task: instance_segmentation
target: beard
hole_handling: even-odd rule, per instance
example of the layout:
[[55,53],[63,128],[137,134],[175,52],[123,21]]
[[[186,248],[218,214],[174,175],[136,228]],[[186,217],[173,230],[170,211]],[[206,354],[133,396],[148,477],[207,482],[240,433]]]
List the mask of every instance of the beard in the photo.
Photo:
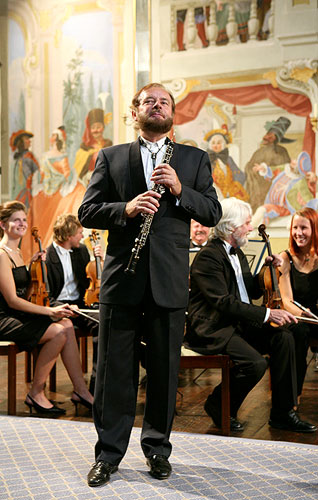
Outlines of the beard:
[[147,131],[157,133],[161,133],[163,134],[169,132],[172,127],[173,123],[173,117],[168,117],[163,120],[158,120],[150,115],[150,116],[143,113],[139,113],[138,118],[137,127],[143,131]]
[[243,235],[239,234],[239,232],[234,231],[232,234],[233,237],[238,247],[241,247],[239,248],[246,246],[248,243],[248,237],[247,235]]

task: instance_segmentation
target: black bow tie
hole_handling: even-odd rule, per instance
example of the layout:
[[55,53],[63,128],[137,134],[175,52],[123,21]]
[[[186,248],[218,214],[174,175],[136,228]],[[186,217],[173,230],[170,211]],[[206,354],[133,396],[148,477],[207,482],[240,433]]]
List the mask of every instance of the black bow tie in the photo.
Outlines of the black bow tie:
[[231,245],[230,252],[229,250],[230,255],[236,255],[237,253],[237,249],[232,246]]
[[193,247],[197,248],[201,248],[204,246],[200,244],[197,244],[192,241],[192,243]]

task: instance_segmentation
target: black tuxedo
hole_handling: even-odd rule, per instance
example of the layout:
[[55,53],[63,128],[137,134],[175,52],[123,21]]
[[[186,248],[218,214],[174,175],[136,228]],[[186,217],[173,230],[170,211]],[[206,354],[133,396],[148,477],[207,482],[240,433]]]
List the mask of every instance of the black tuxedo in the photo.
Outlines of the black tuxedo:
[[160,207],[153,220],[146,245],[142,248],[134,277],[124,273],[142,220],[141,215],[127,220],[124,215],[126,203],[147,189],[141,157],[139,141],[132,143],[102,149],[98,155],[95,169],[79,210],[79,218],[84,227],[109,230],[108,245],[103,271],[100,296],[101,316],[99,339],[99,359],[94,408],[94,419],[99,438],[96,448],[96,458],[118,465],[125,452],[134,420],[138,380],[138,335],[146,336],[147,399],[142,436],[142,448],[146,456],[157,454],[169,456],[171,449],[169,438],[174,414],[180,352],[183,335],[185,309],[188,301],[188,280],[190,219],[194,219],[207,226],[215,226],[221,215],[221,209],[213,185],[209,160],[206,153],[196,148],[175,144],[170,164],[176,171],[182,186],[182,196],[178,207],[175,197],[166,190],[160,201]]
[[[79,299],[75,301],[66,301],[71,304],[75,304],[81,308],[85,307],[84,298],[85,292],[89,285],[90,281],[86,273],[86,267],[90,260],[90,256],[86,246],[81,243],[78,248],[73,248],[70,253],[72,268],[75,280],[77,281],[77,287],[79,294]],[[54,246],[51,244],[47,249],[46,260],[47,274],[50,293],[50,300],[53,306],[57,298],[61,292],[64,285],[64,277],[63,266]],[[98,325],[94,322],[82,316],[77,316],[72,319],[74,326],[90,333],[93,337],[92,375],[90,379],[89,390],[93,395],[95,384],[97,359],[98,341]]]
[[[47,249],[46,260],[47,274],[50,292],[50,297],[57,299],[64,285],[64,276],[62,263],[52,243]],[[86,274],[86,265],[89,263],[90,259],[89,253],[85,245],[80,244],[79,248],[74,248],[70,254],[71,256],[71,260],[74,276],[78,283],[78,290],[80,295],[79,300],[83,303],[85,291],[89,285],[89,280]]]
[[[264,374],[267,365],[260,353],[270,355],[270,361],[272,392],[272,412],[282,413],[291,409],[297,402],[297,386],[296,377],[301,378],[305,375],[297,373],[298,366],[295,350],[304,354],[306,350],[306,340],[300,325],[289,328],[275,328],[264,322],[266,311],[265,307],[242,302],[234,270],[221,239],[214,239],[207,244],[196,257],[191,267],[190,276],[190,294],[186,340],[190,346],[199,352],[215,354],[220,353],[229,354],[234,362],[234,367],[231,371],[231,411],[233,417],[247,394]],[[244,253],[239,248],[237,252],[245,285],[250,300],[259,298],[262,293],[257,276],[252,276]],[[213,392],[213,398],[219,400],[220,394],[220,385]],[[298,388],[302,385],[299,379]]]
[[101,150],[98,156],[95,169],[82,203],[79,209],[79,217],[84,227],[109,230],[107,253],[103,270],[100,302],[127,304],[133,305],[139,303],[144,293],[149,272],[155,301],[160,306],[173,308],[186,307],[188,299],[188,276],[189,222],[192,217],[203,225],[214,226],[221,216],[221,209],[212,182],[209,159],[205,152],[189,146],[175,144],[170,164],[176,171],[182,185],[182,194],[180,206],[176,206],[176,199],[168,192],[161,198],[159,210],[153,220],[147,247],[142,250],[137,273],[133,280],[124,273],[142,220],[141,216],[126,220],[123,215],[126,203],[140,193],[147,191],[141,159],[139,141],[134,143],[106,148]]

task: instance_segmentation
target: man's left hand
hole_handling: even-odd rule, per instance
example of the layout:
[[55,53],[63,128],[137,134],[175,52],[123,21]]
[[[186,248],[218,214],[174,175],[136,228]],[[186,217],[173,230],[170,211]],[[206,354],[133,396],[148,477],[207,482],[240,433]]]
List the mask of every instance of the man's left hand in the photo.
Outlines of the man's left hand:
[[181,183],[174,169],[167,164],[159,164],[154,170],[150,180],[157,184],[161,184],[167,187],[174,196],[180,197],[182,189]]
[[93,252],[95,257],[99,257],[103,258],[103,254],[102,247],[100,243],[98,243],[98,245],[97,243],[93,249]]
[[275,268],[277,267],[281,267],[283,263],[283,258],[278,254],[272,254],[272,256],[267,256],[265,259],[265,264],[268,265],[272,264]]

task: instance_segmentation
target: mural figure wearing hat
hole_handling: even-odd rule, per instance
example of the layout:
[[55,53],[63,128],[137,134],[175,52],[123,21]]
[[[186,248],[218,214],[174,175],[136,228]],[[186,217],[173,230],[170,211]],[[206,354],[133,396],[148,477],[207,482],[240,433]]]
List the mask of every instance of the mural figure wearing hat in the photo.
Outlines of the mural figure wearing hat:
[[258,174],[258,172],[254,170],[254,166],[258,164],[264,163],[273,167],[287,163],[290,163],[291,159],[286,148],[277,143],[285,143],[293,141],[284,137],[287,130],[291,123],[289,119],[285,117],[279,117],[276,121],[266,122],[265,127],[267,131],[262,140],[260,147],[255,151],[245,168],[246,180],[246,189],[250,198],[250,202],[253,212],[261,205],[263,205],[267,194],[271,185],[270,179],[266,179]]
[[243,186],[245,179],[245,175],[239,168],[229,154],[228,145],[232,140],[230,132],[228,130],[226,125],[222,125],[222,129],[216,129],[212,130],[205,135],[204,140],[208,142],[207,152],[209,156],[212,168],[212,175],[215,187],[217,190],[219,198],[235,197],[248,202],[249,197]]
[[13,170],[12,187],[11,198],[16,199],[22,202],[29,208],[32,195],[32,183],[34,174],[39,171],[39,165],[37,160],[31,151],[29,151],[31,144],[32,133],[25,130],[20,130],[11,134],[10,141],[10,147],[14,153],[13,157],[15,161]]
[[85,186],[87,185],[94,169],[98,151],[102,148],[108,147],[112,145],[112,141],[103,137],[103,133],[105,128],[105,125],[111,121],[112,117],[111,113],[104,115],[104,110],[100,108],[95,108],[90,110],[86,118],[85,123],[86,125],[82,139],[82,142],[79,149],[76,154],[74,165],[75,170]]
[[307,152],[301,152],[297,158],[286,164],[270,167],[264,163],[254,166],[254,171],[260,175],[271,180],[272,184],[266,196],[264,205],[257,208],[252,220],[252,226],[257,227],[261,222],[269,223],[271,219],[289,215],[307,206],[316,209],[317,207],[316,190],[317,176],[312,170],[312,166],[310,157]]

